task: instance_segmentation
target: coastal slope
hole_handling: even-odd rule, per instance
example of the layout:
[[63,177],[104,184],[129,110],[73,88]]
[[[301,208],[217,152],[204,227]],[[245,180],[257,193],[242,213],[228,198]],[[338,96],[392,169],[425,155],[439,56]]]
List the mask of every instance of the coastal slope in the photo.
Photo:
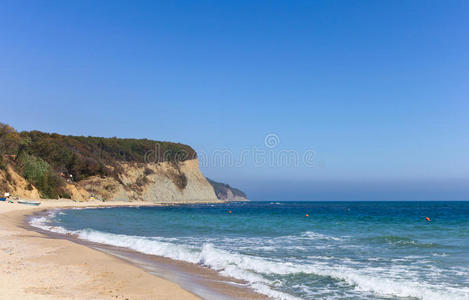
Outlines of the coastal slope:
[[13,195],[22,198],[72,199],[76,201],[85,201],[96,199],[103,201],[111,201],[182,202],[215,202],[220,201],[211,185],[200,171],[196,152],[188,145],[144,139],[127,139],[77,136],[67,136],[54,133],[46,133],[38,131],[18,132],[8,125],[0,123],[0,192],[8,192]]
[[218,182],[215,181],[207,178],[208,182],[213,186],[215,193],[218,199],[226,201],[248,201],[247,195],[245,193],[238,189],[234,188],[227,184]]

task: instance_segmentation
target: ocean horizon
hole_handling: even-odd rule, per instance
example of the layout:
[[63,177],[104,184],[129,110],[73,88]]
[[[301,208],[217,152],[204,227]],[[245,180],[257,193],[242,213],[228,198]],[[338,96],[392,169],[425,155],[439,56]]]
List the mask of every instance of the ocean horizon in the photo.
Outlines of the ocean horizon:
[[460,201],[257,201],[216,204],[194,204],[146,207],[125,207],[82,209],[60,209],[48,211],[46,215],[37,215],[30,219],[30,224],[35,227],[59,234],[71,235],[80,240],[127,249],[141,253],[193,264],[216,271],[227,279],[242,280],[246,287],[274,299],[469,299],[469,209],[469,202]]

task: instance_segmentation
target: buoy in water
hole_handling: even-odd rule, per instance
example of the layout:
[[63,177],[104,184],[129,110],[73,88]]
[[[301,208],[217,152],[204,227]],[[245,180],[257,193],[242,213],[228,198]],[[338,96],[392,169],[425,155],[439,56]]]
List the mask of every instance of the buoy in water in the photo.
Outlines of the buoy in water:
[[230,210],[227,212],[230,214],[233,212]]
[[428,217],[425,217],[426,222],[427,221],[431,221],[432,220]]
[[305,214],[305,217],[309,217],[309,214]]

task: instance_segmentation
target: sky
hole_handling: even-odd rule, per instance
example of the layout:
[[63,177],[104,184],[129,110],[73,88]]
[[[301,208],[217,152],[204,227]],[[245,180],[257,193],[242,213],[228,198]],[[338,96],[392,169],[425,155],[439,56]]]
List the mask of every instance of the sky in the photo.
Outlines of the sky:
[[469,1],[422,1],[0,1],[0,89],[1,121],[21,130],[37,130],[73,135],[145,138],[190,144],[198,152],[202,171],[207,176],[243,189],[255,200],[469,200]]

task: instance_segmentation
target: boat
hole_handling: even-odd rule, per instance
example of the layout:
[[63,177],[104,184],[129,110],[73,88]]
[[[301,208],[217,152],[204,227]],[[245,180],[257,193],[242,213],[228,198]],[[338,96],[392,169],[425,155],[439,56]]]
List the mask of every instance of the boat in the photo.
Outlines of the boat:
[[22,204],[35,206],[39,206],[41,203],[42,202],[30,201],[26,201],[21,200],[17,201],[17,203]]
[[2,197],[1,199],[0,197],[0,201],[6,201],[8,199],[4,197]]

